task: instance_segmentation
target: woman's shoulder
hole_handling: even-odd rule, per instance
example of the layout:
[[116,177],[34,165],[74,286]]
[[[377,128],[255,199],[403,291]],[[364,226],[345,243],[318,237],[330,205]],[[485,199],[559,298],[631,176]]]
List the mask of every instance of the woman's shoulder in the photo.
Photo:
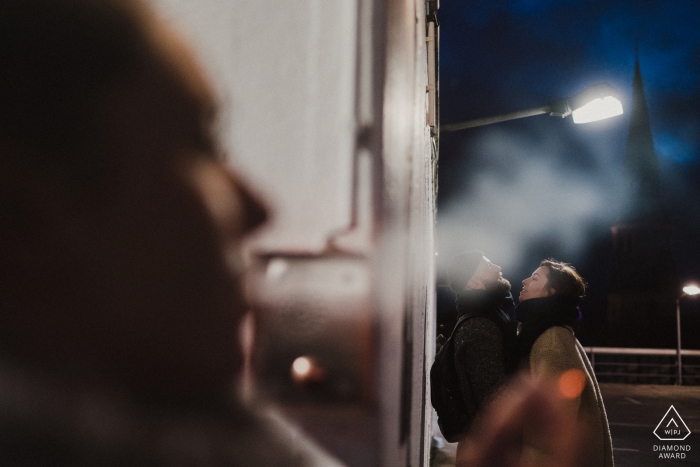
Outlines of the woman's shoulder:
[[574,341],[575,339],[573,329],[569,326],[556,325],[548,328],[541,334],[537,340],[543,339],[546,340],[555,340]]
[[531,354],[536,354],[555,352],[560,353],[566,351],[576,351],[576,340],[572,328],[565,326],[552,326],[546,330],[538,337],[533,345]]
[[576,339],[571,328],[560,326],[552,326],[542,333],[534,343],[530,355],[530,366],[531,370],[534,375],[548,375],[555,376],[560,374],[568,369],[575,368],[582,369],[581,359],[578,353],[576,343]]

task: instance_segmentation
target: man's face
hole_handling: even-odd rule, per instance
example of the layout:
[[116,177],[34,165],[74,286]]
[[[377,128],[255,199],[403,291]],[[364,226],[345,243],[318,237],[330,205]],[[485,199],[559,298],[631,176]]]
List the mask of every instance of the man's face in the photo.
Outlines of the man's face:
[[502,271],[501,267],[493,263],[487,257],[482,257],[476,270],[471,279],[487,290],[495,288],[495,287],[502,278]]
[[545,297],[552,294],[552,289],[548,287],[549,269],[545,266],[541,266],[536,270],[534,271],[530,277],[522,281],[523,285],[523,288],[519,295],[519,299],[521,302],[528,299]]

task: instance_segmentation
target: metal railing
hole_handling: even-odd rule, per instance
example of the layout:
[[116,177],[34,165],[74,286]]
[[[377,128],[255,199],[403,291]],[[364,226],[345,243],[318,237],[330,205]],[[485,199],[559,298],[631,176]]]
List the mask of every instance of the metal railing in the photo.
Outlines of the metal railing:
[[[681,349],[680,353],[681,359],[676,349],[617,348],[607,347],[584,347],[598,380],[612,382],[678,384],[684,383],[692,385],[700,384],[700,350]],[[679,372],[679,362],[681,367]]]

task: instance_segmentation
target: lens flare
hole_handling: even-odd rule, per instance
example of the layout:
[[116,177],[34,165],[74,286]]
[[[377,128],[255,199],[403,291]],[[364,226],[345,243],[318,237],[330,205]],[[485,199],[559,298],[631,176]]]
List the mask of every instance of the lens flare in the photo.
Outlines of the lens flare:
[[563,373],[559,378],[557,386],[561,394],[568,399],[573,399],[580,396],[585,386],[586,376],[583,372],[577,369],[572,369]]

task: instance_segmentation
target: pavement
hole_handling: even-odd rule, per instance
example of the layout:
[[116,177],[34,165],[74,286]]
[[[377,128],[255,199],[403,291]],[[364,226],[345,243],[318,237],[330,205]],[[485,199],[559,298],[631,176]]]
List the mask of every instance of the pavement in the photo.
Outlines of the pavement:
[[[683,467],[700,466],[700,386],[650,385],[643,385],[608,383],[600,383],[612,436],[615,467],[646,467],[650,466],[673,467]],[[431,465],[442,467],[453,466],[456,444],[444,443],[439,433],[433,410],[434,442],[438,440],[439,448],[433,451],[437,454],[432,460]],[[665,430],[679,431],[679,434],[664,434]],[[661,440],[655,431],[663,438],[683,438],[685,439]],[[677,416],[670,410],[671,405],[676,410]]]
[[[614,461],[616,467],[677,466],[700,466],[700,386],[648,385],[619,384],[615,383],[600,383],[613,440]],[[687,427],[687,432],[682,423],[673,416],[673,412],[669,412],[671,405]],[[675,425],[679,425],[679,434],[663,434],[668,429],[676,429]],[[660,440],[655,431],[663,438],[677,438],[670,440]]]

